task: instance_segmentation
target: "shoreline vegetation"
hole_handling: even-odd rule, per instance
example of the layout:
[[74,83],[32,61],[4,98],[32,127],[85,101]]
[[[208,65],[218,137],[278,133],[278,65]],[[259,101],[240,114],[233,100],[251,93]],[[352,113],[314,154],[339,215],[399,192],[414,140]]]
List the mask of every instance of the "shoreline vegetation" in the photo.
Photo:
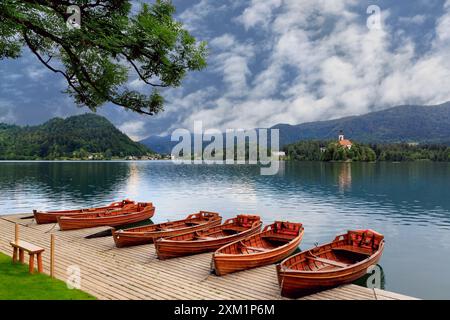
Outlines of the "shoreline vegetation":
[[[292,161],[333,162],[406,162],[419,161],[450,162],[450,147],[443,144],[394,143],[386,144],[379,143],[367,144],[352,142],[350,147],[341,145],[338,141],[332,140],[325,141],[317,140],[307,140],[285,145],[280,151],[276,153],[280,160]],[[245,155],[243,152],[237,153],[236,147],[234,151],[234,161],[247,161],[251,158],[260,160],[260,155],[265,154],[269,155],[273,152],[270,148],[260,152],[258,145],[245,144]],[[199,159],[208,160],[215,160],[219,159],[225,161],[228,149],[224,149],[219,153],[212,152],[213,159],[209,159],[196,154],[191,149],[191,160]]]
[[84,158],[67,157],[49,158],[45,158],[33,157],[24,159],[2,158],[0,156],[0,162],[15,162],[15,161],[19,162],[21,161],[26,162],[30,161],[30,162],[34,161],[39,162],[39,161],[52,162],[52,161],[59,162],[68,161],[66,162],[74,161],[72,162],[84,161],[88,162],[97,161],[101,162],[102,161],[150,161],[171,160],[171,157],[167,155],[153,154],[152,155],[140,156],[114,157],[108,158],[103,155],[99,154],[88,154],[88,156]]
[[312,161],[335,162],[380,162],[384,161],[393,162],[423,161],[446,162],[450,162],[450,147],[440,144],[393,143],[389,144],[369,144],[353,143],[350,149],[340,145],[335,141],[325,141],[313,140],[311,141],[302,141],[285,146],[283,149],[286,155],[284,159],[294,161]]

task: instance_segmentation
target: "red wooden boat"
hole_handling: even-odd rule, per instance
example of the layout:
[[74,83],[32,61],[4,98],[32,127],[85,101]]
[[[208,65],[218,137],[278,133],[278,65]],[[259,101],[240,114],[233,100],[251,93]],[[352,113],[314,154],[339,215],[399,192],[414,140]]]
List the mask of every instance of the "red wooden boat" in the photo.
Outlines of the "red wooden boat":
[[158,238],[173,236],[194,231],[198,231],[221,223],[221,217],[218,213],[212,212],[201,211],[198,213],[192,214],[181,220],[133,228],[122,230],[113,230],[112,233],[115,243],[117,247],[124,247],[152,243]]
[[42,211],[33,210],[34,217],[37,223],[37,224],[41,224],[56,223],[58,217],[65,216],[73,216],[79,214],[98,212],[102,212],[110,210],[117,210],[126,208],[130,208],[137,204],[133,201],[127,199],[118,202],[114,202],[109,205],[103,207],[89,208],[77,209],[73,210],[51,211],[44,212]]
[[251,236],[243,240],[237,241],[222,247],[213,254],[213,264],[214,272],[219,276],[234,272],[262,266],[278,262],[290,255],[297,249],[303,237],[304,229],[301,223],[282,222],[278,221],[273,224],[265,227],[262,232]]
[[335,287],[344,284],[350,283],[364,276],[370,266],[377,264],[381,257],[384,247],[384,236],[372,230],[355,230],[343,235],[337,236],[334,241],[300,253],[286,259],[277,266],[278,280],[281,287],[281,294],[286,297],[296,298],[323,290]]
[[227,220],[221,225],[209,228],[199,231],[195,231],[172,237],[158,239],[155,243],[156,251],[159,259],[166,259],[176,257],[196,254],[206,252],[214,251],[226,244],[245,238],[260,231],[262,224],[259,216],[255,215],[238,215],[237,217]]
[[138,203],[136,207],[129,210],[125,209],[90,213],[81,213],[74,216],[66,216],[58,217],[58,222],[61,230],[69,230],[105,226],[110,226],[112,227],[141,221],[149,219],[154,216],[155,208],[152,203]]

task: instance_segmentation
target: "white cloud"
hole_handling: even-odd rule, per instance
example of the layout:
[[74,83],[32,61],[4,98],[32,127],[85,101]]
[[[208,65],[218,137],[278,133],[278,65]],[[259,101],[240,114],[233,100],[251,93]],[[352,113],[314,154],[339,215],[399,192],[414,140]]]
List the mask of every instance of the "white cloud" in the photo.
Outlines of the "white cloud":
[[438,19],[436,27],[437,39],[437,41],[442,42],[447,42],[447,45],[450,41],[450,1],[448,1],[445,6],[445,7],[447,11],[443,16]]
[[409,24],[415,24],[419,25],[424,23],[427,19],[428,18],[427,16],[422,14],[418,14],[410,17],[399,17],[398,20],[399,22]]
[[213,58],[209,60],[214,70],[222,75],[223,81],[227,86],[227,90],[225,95],[232,97],[239,97],[244,95],[248,90],[248,86],[247,79],[252,75],[248,65],[255,54],[255,47],[249,43],[240,43],[231,34],[226,34],[211,41],[211,49],[213,53]]
[[119,130],[120,130],[131,138],[132,140],[137,141],[141,140],[147,136],[147,133],[146,122],[141,120],[138,120],[134,121],[129,121],[125,122],[118,126]]
[[143,89],[149,86],[143,81],[139,78],[137,78],[129,82],[129,87],[134,90],[136,90],[138,91]]
[[222,50],[230,48],[235,44],[235,37],[232,35],[227,33],[219,37],[212,39],[210,43],[211,46]]
[[16,118],[13,111],[13,106],[11,102],[12,101],[5,100],[0,98],[0,123],[14,123],[16,120]]
[[205,26],[202,22],[207,16],[213,13],[217,13],[226,9],[226,5],[217,5],[217,1],[211,0],[200,0],[199,2],[185,10],[179,15],[179,19],[183,22],[185,28],[191,31],[195,31],[199,29],[205,28]]
[[28,70],[27,71],[27,76],[32,79],[32,80],[37,81],[44,78],[47,74],[49,70],[44,67],[45,66],[38,67],[34,66],[30,66]]
[[242,15],[237,18],[237,21],[241,22],[245,27],[247,29],[260,25],[267,27],[269,23],[273,16],[272,12],[277,8],[281,6],[283,0],[263,0],[265,1],[257,0],[252,0],[250,6],[243,11]]

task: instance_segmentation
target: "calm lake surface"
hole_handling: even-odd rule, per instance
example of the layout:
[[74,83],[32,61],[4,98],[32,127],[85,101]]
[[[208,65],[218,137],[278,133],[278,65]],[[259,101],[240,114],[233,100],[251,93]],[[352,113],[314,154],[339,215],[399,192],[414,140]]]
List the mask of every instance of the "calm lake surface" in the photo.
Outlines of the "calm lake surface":
[[282,163],[280,172],[274,176],[261,176],[258,166],[244,165],[177,165],[168,161],[154,162],[0,162],[0,214],[31,212],[34,207],[42,210],[97,206],[124,198],[153,202],[157,208],[154,223],[183,218],[188,214],[202,210],[218,211],[226,219],[241,213],[258,213],[267,225],[277,219],[297,221],[304,223],[305,236],[300,249],[308,249],[316,243],[330,242],[337,235],[349,229],[372,228],[384,234],[386,238],[386,247],[380,264],[384,274],[384,289],[422,298],[450,298],[450,278],[448,274],[450,263],[450,164],[421,162],[411,163]]

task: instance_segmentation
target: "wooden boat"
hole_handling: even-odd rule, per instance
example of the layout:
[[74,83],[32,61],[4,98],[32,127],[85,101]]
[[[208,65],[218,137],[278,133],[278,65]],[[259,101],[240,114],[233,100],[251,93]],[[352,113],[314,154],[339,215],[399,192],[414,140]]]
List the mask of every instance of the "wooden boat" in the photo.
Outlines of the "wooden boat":
[[215,273],[219,276],[234,272],[262,266],[278,262],[290,255],[297,249],[303,237],[304,229],[301,223],[295,223],[278,221],[273,224],[266,226],[262,231],[243,240],[240,240],[224,246],[217,250],[213,255],[213,268]]
[[141,221],[152,218],[155,212],[155,208],[152,203],[138,203],[136,207],[129,210],[125,209],[99,212],[78,214],[73,216],[66,216],[58,217],[58,223],[61,230],[69,230],[105,226],[110,226],[112,227]]
[[353,282],[366,274],[369,267],[378,263],[383,251],[384,245],[384,236],[372,230],[355,230],[343,235],[338,236],[331,242],[300,253],[286,259],[277,266],[278,280],[281,287],[281,294],[286,297],[296,298],[326,289]]
[[169,222],[121,230],[113,230],[112,233],[115,243],[117,247],[124,247],[152,243],[157,239],[164,237],[168,237],[190,232],[197,231],[220,224],[222,219],[220,215],[214,212],[200,211],[199,213],[191,214],[184,219],[176,221]]
[[118,202],[114,202],[108,205],[103,207],[89,208],[77,209],[73,210],[51,211],[44,212],[42,211],[33,210],[34,217],[37,223],[40,224],[57,223],[57,218],[63,216],[73,216],[79,214],[98,212],[102,212],[110,210],[117,210],[126,208],[130,208],[137,204],[133,201],[127,199]]
[[196,254],[206,252],[214,251],[226,244],[245,238],[260,231],[262,224],[259,216],[255,215],[238,215],[237,217],[227,220],[221,225],[212,227],[199,231],[194,231],[177,236],[158,239],[155,243],[156,251],[159,259],[166,259],[176,257]]

